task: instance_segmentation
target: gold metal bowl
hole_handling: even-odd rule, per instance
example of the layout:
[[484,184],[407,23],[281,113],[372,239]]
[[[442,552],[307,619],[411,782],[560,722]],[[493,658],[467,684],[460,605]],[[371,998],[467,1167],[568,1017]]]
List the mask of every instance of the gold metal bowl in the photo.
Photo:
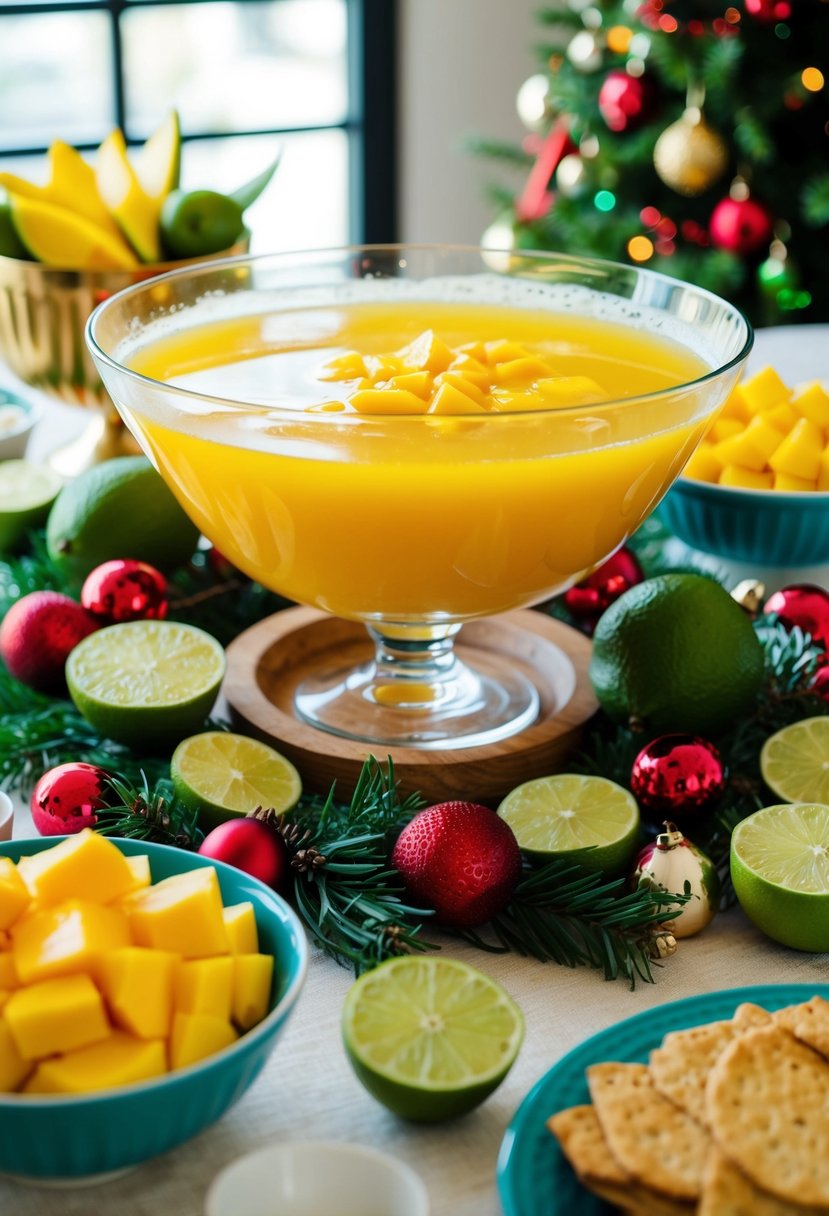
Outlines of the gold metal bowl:
[[60,474],[71,478],[97,462],[119,455],[136,453],[140,450],[118,415],[104,387],[85,342],[84,331],[89,315],[98,304],[122,289],[178,267],[197,261],[209,261],[246,252],[250,240],[246,235],[230,249],[208,257],[142,266],[133,271],[69,271],[32,261],[0,256],[0,356],[21,381],[67,404],[88,409],[93,414],[87,427],[75,441],[51,454],[48,461]]

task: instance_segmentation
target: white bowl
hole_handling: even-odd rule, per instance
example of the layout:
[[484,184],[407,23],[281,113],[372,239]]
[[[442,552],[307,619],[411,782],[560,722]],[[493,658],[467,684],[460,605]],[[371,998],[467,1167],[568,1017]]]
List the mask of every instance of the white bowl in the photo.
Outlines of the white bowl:
[[40,417],[40,409],[31,402],[11,391],[0,387],[0,460],[17,459],[25,455],[31,433]]
[[410,1167],[391,1156],[365,1146],[347,1143],[306,1141],[272,1145],[238,1159],[220,1173],[211,1185],[206,1198],[206,1216],[318,1216],[322,1213],[335,1213],[339,1216],[429,1216],[429,1202],[424,1184]]

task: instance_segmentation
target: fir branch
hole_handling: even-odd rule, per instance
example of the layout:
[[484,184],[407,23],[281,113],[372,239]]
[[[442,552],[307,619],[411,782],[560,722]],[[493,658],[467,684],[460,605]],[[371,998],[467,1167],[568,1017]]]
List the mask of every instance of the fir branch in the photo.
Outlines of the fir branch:
[[183,805],[176,799],[171,781],[165,778],[150,782],[143,771],[139,783],[134,784],[120,777],[111,776],[106,784],[111,796],[107,807],[97,812],[95,830],[103,835],[155,842],[192,850],[197,848],[203,836],[197,825],[197,814]]
[[0,556],[0,619],[14,603],[25,595],[38,590],[53,590],[65,592],[67,588],[66,579],[59,566],[49,555],[43,530],[29,533],[24,547],[20,553],[12,554],[5,553]]
[[776,149],[772,135],[751,106],[745,106],[741,110],[735,122],[734,137],[738,151],[753,165],[768,164],[774,160]]
[[809,179],[803,186],[801,197],[801,205],[804,218],[811,227],[822,227],[829,223],[829,173],[820,173]]
[[534,162],[534,157],[523,150],[521,146],[507,142],[476,136],[470,136],[464,142],[465,149],[472,154],[484,156],[502,163],[525,171],[531,167]]

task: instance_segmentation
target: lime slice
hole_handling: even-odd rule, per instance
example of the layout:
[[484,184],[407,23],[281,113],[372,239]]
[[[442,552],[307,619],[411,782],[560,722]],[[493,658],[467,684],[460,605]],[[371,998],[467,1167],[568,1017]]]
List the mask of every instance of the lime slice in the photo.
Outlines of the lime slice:
[[301,779],[295,767],[282,755],[262,742],[233,733],[209,731],[185,739],[177,747],[171,760],[171,776],[177,796],[206,823],[215,824],[235,816],[242,816],[260,807],[283,813],[296,804],[302,792]]
[[829,951],[829,806],[811,802],[798,802],[761,809],[740,822],[731,835],[731,874],[736,895],[747,916],[770,938],[796,949],[820,952]]
[[511,827],[523,852],[547,858],[560,857],[571,858],[587,869],[608,874],[621,873],[627,869],[638,844],[640,818],[637,802],[629,791],[605,778],[575,774],[558,774],[529,781],[512,790],[499,806],[498,813]]
[[775,794],[788,801],[819,802],[829,804],[829,716],[819,716],[802,720],[785,727],[767,739],[761,750],[760,763],[763,780]]
[[524,1035],[524,1018],[519,1008],[502,988],[482,972],[458,960],[429,956],[407,956],[389,960],[359,978],[348,991],[343,1011],[342,1030],[346,1052],[359,1079],[373,1096],[397,1115],[419,1122],[436,1122],[466,1113],[485,1099],[505,1077],[516,1057]]
[[201,630],[190,625],[170,621],[142,620],[112,625],[90,635],[74,648],[66,663],[66,677],[70,694],[78,710],[101,734],[142,750],[175,742],[202,726],[215,701],[225,670],[224,652],[218,641]]
[[8,550],[17,546],[29,529],[38,526],[46,519],[51,505],[63,486],[62,479],[50,469],[24,460],[10,460],[0,462],[0,549]]

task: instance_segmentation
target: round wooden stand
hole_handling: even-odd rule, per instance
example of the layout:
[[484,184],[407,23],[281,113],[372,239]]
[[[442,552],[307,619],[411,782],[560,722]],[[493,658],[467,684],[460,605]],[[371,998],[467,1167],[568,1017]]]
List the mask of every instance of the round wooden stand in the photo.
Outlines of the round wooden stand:
[[498,652],[531,679],[539,690],[541,705],[538,721],[519,733],[497,743],[455,750],[372,747],[316,729],[297,718],[293,710],[293,691],[313,667],[333,670],[369,661],[373,653],[365,628],[303,607],[281,611],[243,632],[228,648],[224,691],[234,722],[245,731],[273,745],[299,768],[306,790],[326,793],[335,780],[339,797],[349,798],[363,763],[370,753],[383,763],[390,753],[403,794],[418,790],[430,802],[460,798],[492,804],[525,780],[559,771],[580,739],[582,727],[598,707],[587,677],[590,641],[577,631],[537,611],[523,610],[466,624],[461,632],[457,651],[472,664],[477,652]]

